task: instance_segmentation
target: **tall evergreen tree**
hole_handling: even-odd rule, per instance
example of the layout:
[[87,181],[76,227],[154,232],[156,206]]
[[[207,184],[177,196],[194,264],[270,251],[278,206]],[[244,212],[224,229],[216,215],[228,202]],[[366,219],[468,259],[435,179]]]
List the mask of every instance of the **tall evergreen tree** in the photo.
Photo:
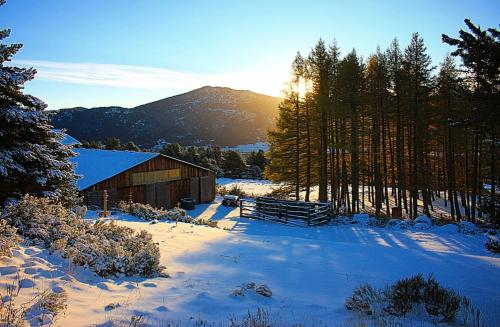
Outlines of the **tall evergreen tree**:
[[[41,100],[29,95],[23,94],[23,85],[34,78],[36,71],[32,68],[21,68],[5,65],[22,46],[21,44],[6,44],[0,43],[0,50],[0,193],[0,204],[10,197],[19,197],[24,194],[41,195],[57,198],[69,204],[74,201],[76,192],[74,166],[67,160],[74,155],[70,148],[61,143],[62,133],[53,130],[48,115],[44,110],[47,106]],[[0,40],[7,38],[11,30],[0,30]],[[4,5],[4,1],[0,1],[0,5]]]
[[330,57],[326,48],[324,41],[320,39],[311,53],[309,57],[310,69],[315,105],[315,109],[317,116],[317,122],[319,133],[319,146],[317,149],[319,164],[319,183],[318,200],[321,202],[328,202],[328,124],[327,119],[330,106],[330,84],[331,70]]
[[[470,31],[459,30],[459,38],[453,38],[443,34],[442,41],[457,48],[451,55],[461,57],[467,80],[471,92],[470,97],[474,104],[474,110],[466,123],[477,131],[481,130],[486,134],[489,145],[489,177],[490,191],[484,190],[485,194],[484,199],[489,203],[485,206],[490,216],[500,222],[500,207],[497,197],[498,175],[497,168],[498,146],[497,148],[498,132],[500,124],[500,30],[493,28],[483,30],[466,18],[465,23]],[[474,162],[478,162],[479,151],[474,151]],[[477,189],[479,182],[476,177],[472,188]],[[478,173],[477,163],[474,168],[474,174]],[[474,203],[476,199],[474,190],[473,199]],[[478,137],[475,142],[478,149]]]
[[422,193],[425,214],[430,215],[429,208],[430,197],[427,185],[426,166],[426,131],[427,127],[426,112],[429,108],[430,95],[432,88],[432,83],[431,72],[433,69],[430,56],[426,53],[426,48],[423,40],[418,33],[414,33],[408,46],[405,51],[404,67],[407,78],[408,88],[408,103],[411,123],[410,128],[411,138],[409,141],[413,156],[410,160],[411,164],[411,177],[412,181],[411,185],[412,205],[413,203],[412,212],[413,217],[417,217],[417,207],[419,195],[419,189]]

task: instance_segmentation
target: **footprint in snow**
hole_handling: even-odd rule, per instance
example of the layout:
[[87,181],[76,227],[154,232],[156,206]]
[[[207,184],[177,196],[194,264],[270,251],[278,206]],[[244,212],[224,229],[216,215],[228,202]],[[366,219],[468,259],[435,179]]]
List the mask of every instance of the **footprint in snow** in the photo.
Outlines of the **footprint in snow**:
[[56,286],[52,288],[52,292],[55,293],[64,293],[65,291],[63,287],[59,286]]
[[127,284],[125,287],[128,289],[132,290],[133,289],[137,289],[137,286],[136,286],[132,284]]
[[109,284],[103,283],[105,282],[101,282],[96,285],[96,286],[101,289],[106,290],[108,290],[109,292],[110,289],[108,285]]
[[35,255],[40,253],[42,251],[35,249],[29,248],[27,249],[23,252],[27,255]]
[[37,263],[32,261],[33,260],[27,260],[26,262],[21,265],[21,267],[25,268],[29,267],[33,267],[37,265]]
[[35,286],[35,284],[33,280],[28,278],[24,278],[26,279],[21,279],[19,282],[19,287],[22,288],[31,288]]
[[161,312],[167,312],[170,310],[167,307],[162,305],[163,306],[157,306],[159,307],[155,308],[156,311]]
[[157,284],[156,283],[148,282],[149,283],[144,283],[142,284],[144,287],[153,288],[157,287]]
[[6,266],[4,267],[0,267],[0,275],[5,276],[3,275],[8,275],[16,273],[18,271],[18,267],[16,266]]
[[62,280],[69,282],[73,282],[77,280],[73,277],[69,275],[64,275],[66,276],[61,277],[61,281]]

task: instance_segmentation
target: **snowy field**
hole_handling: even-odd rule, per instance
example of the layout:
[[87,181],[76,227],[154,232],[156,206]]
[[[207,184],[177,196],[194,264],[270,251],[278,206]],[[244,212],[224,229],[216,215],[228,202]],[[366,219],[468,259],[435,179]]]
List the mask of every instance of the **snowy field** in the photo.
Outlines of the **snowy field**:
[[[110,320],[129,319],[132,315],[143,316],[151,325],[158,321],[182,321],[181,327],[200,319],[225,323],[230,315],[241,317],[249,310],[261,307],[286,320],[311,325],[326,322],[335,326],[347,321],[358,321],[359,317],[344,309],[344,302],[356,285],[370,283],[377,287],[420,272],[426,275],[433,273],[443,286],[450,287],[469,297],[482,311],[491,326],[500,326],[500,258],[487,252],[484,247],[486,235],[461,235],[454,226],[433,227],[429,231],[407,230],[396,230],[358,225],[331,225],[314,228],[297,228],[239,218],[238,209],[230,209],[215,203],[200,206],[190,212],[191,216],[210,218],[219,222],[219,228],[169,222],[150,224],[126,215],[116,214],[112,217],[120,224],[149,231],[160,245],[162,263],[172,278],[101,278],[80,267],[68,266],[67,261],[51,255],[37,247],[23,247],[15,251],[14,257],[0,260],[0,282],[5,285],[14,279],[19,268],[24,287],[20,295],[27,296],[39,290],[63,288],[68,294],[68,311],[57,322],[63,326],[109,325]],[[238,286],[250,282],[268,285],[273,293],[271,298],[263,297],[248,291],[242,298],[230,295]],[[94,219],[96,212],[89,212],[87,219]],[[115,309],[105,308],[110,303],[118,304]]]

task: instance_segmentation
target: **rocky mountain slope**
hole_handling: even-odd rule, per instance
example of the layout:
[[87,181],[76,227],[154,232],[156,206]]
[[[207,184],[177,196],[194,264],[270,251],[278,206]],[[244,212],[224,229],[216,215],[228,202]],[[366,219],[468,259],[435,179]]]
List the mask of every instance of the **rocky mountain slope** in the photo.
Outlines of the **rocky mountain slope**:
[[55,128],[66,128],[69,134],[80,140],[104,140],[109,137],[118,137],[122,142],[133,141],[142,146],[151,147],[160,139],[164,139],[168,142],[178,142],[185,145],[194,144],[215,144],[223,146],[231,146],[241,144],[253,143],[266,140],[268,129],[274,127],[279,103],[281,99],[244,90],[237,90],[221,87],[211,87],[207,86],[189,92],[131,108],[116,107],[82,108],[61,109],[54,112],[52,121]]

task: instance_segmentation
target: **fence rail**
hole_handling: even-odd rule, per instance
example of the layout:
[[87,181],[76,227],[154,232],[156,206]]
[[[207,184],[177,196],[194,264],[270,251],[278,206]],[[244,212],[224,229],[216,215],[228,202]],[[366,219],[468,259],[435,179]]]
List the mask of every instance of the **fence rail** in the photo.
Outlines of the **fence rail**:
[[296,201],[282,200],[266,197],[259,197],[254,200],[240,200],[240,216],[243,217],[270,221],[295,226],[314,226],[325,223],[331,218],[331,209],[329,203],[320,203]]

